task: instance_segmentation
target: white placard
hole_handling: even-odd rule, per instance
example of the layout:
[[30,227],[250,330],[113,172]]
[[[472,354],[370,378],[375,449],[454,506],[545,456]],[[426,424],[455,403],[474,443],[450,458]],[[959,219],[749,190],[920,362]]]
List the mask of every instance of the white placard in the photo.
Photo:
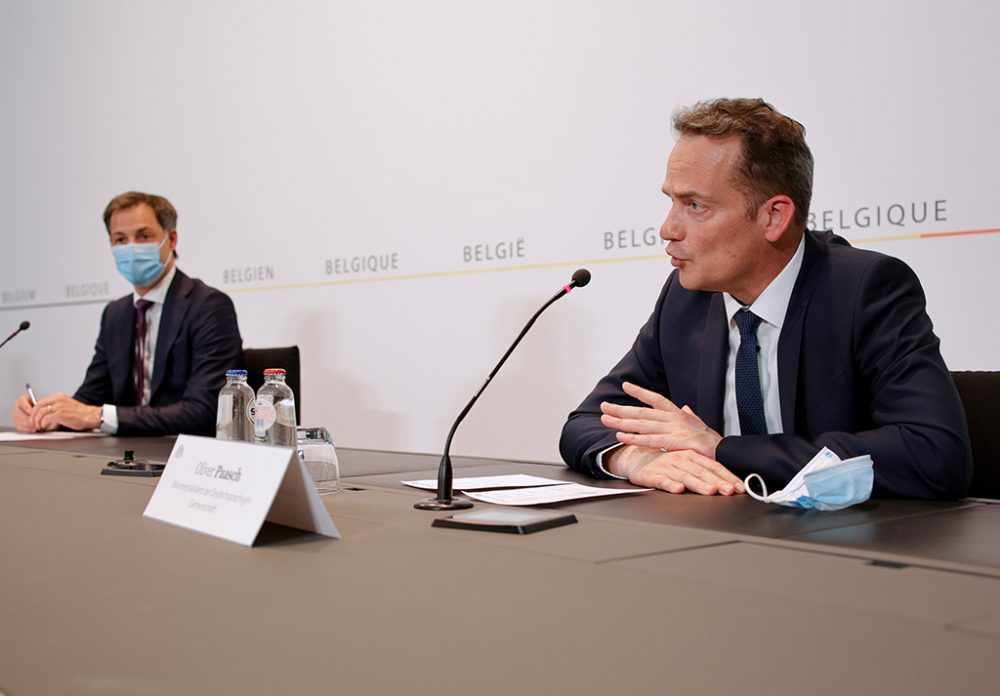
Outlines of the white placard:
[[161,478],[144,512],[144,516],[251,547],[265,520],[337,538],[340,534],[319,497],[294,448],[259,445],[180,434]]

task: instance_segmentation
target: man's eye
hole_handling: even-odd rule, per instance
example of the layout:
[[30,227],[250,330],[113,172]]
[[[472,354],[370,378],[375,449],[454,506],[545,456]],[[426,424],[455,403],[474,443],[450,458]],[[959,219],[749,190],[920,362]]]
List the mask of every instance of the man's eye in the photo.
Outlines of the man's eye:
[[698,211],[703,210],[704,207],[698,202],[696,201],[690,201],[688,205],[693,211]]

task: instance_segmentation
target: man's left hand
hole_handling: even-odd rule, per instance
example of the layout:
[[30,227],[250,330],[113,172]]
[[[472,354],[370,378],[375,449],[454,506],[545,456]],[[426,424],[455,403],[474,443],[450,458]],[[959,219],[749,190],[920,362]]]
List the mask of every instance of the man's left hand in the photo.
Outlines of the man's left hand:
[[708,426],[687,406],[680,408],[664,396],[625,381],[622,386],[625,393],[644,403],[648,407],[627,406],[603,402],[601,421],[605,426],[617,430],[616,438],[624,444],[671,451],[680,450],[692,450],[714,460],[717,446],[722,437]]
[[51,430],[60,426],[73,430],[83,431],[90,430],[100,427],[102,407],[82,403],[63,393],[59,393],[39,400],[37,404],[32,410],[30,421],[32,427],[39,431]]

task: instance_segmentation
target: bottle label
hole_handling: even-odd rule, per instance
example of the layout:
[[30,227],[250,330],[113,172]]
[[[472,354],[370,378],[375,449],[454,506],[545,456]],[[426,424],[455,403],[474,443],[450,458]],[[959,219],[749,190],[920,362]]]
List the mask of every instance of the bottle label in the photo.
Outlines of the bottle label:
[[255,425],[256,421],[255,415],[256,411],[256,401],[251,399],[248,403],[246,409],[246,416],[252,425]]
[[260,435],[270,429],[274,424],[276,420],[276,411],[274,405],[269,401],[262,399],[257,399],[255,403],[254,415],[255,429]]

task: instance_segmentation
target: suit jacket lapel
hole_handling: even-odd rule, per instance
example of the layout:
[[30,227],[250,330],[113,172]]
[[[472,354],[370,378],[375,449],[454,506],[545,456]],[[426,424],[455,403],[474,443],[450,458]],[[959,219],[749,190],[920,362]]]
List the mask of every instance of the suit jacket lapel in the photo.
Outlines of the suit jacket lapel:
[[122,303],[121,316],[114,318],[109,322],[111,326],[120,326],[125,330],[109,331],[108,335],[111,343],[106,350],[109,362],[108,369],[112,382],[112,395],[115,403],[129,405],[135,403],[134,362],[135,358],[136,314],[131,293]]
[[708,426],[721,433],[724,426],[723,421],[726,367],[728,352],[728,329],[723,298],[721,293],[714,293],[710,302],[705,322],[698,381],[698,415]]
[[811,232],[806,231],[803,262],[794,286],[780,334],[778,349],[778,379],[783,433],[791,433],[795,431],[795,416],[798,391],[799,367],[807,308],[815,287],[817,273],[813,271],[818,258],[825,251],[813,237]]
[[168,291],[162,312],[157,333],[154,364],[150,393],[151,397],[151,402],[164,378],[169,351],[177,337],[190,303],[190,295],[193,285],[189,277],[178,270]]

